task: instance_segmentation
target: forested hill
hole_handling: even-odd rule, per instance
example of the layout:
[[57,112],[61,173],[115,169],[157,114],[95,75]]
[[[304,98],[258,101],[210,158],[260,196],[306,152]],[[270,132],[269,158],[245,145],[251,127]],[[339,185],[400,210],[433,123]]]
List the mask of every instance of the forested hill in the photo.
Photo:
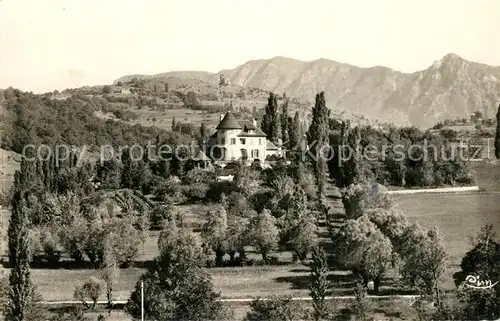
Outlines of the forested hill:
[[62,144],[76,146],[99,146],[103,145],[122,146],[137,144],[145,144],[149,141],[154,141],[159,138],[163,141],[176,141],[183,138],[181,134],[168,132],[162,129],[137,125],[132,125],[125,122],[111,119],[102,119],[96,116],[96,112],[107,111],[112,104],[102,97],[76,95],[63,99],[53,99],[51,95],[37,95],[20,91],[15,89],[0,90],[0,127],[1,135],[0,148],[20,153],[26,144],[42,144],[51,145]]

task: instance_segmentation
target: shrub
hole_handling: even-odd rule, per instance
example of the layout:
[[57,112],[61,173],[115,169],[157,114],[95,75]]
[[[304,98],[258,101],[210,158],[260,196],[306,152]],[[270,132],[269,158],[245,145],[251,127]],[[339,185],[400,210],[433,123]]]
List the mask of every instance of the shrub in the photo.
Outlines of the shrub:
[[161,183],[161,185],[154,189],[154,194],[160,197],[163,201],[168,202],[175,204],[181,204],[186,201],[186,197],[184,193],[184,187],[174,178],[169,178]]
[[0,190],[0,206],[9,206],[10,204],[11,195],[11,191],[4,190],[6,191]]
[[263,320],[282,321],[298,321],[307,319],[307,310],[297,301],[293,301],[290,296],[281,297],[273,296],[263,300],[258,298],[251,302],[250,306],[250,310],[247,314],[244,320],[247,321],[259,321]]
[[316,198],[317,194],[317,190],[316,179],[313,173],[310,171],[305,170],[304,172],[299,175],[298,180],[298,184],[305,192],[308,198],[308,199],[312,199]]
[[347,216],[354,219],[362,216],[367,209],[374,209],[378,208],[389,209],[392,205],[392,200],[385,187],[376,183],[374,184],[363,184],[351,185],[345,192],[342,198],[346,213]]
[[193,169],[187,172],[184,178],[184,182],[188,185],[193,184],[203,183],[207,184],[214,181],[215,179],[215,172],[206,170],[204,169],[197,168],[193,168]]
[[248,199],[244,194],[237,192],[232,192],[228,197],[226,201],[229,213],[234,216],[250,217],[249,213],[253,210],[251,205]]
[[85,316],[85,310],[80,307],[68,307],[70,308],[65,308],[59,309],[55,315],[49,320],[51,321],[92,321],[92,319],[87,316]]
[[258,212],[262,212],[267,205],[268,205],[270,201],[273,197],[273,193],[270,191],[261,191],[252,195],[249,200],[251,203],[254,210]]
[[456,183],[463,185],[471,185],[475,183],[475,178],[472,174],[468,173],[461,173],[455,178]]
[[188,186],[187,186],[185,194],[186,194],[187,198],[193,201],[203,200],[206,199],[207,194],[210,188],[208,184],[202,183],[195,183]]

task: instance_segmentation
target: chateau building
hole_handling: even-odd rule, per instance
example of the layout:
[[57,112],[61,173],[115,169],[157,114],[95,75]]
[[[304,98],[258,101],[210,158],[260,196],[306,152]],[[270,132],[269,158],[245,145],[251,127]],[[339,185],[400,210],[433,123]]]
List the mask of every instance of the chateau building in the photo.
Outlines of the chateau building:
[[264,161],[267,156],[279,154],[279,149],[272,142],[267,140],[266,135],[258,126],[256,120],[237,120],[231,112],[227,112],[225,115],[221,115],[220,122],[216,128],[216,132],[210,137],[211,150],[215,152],[212,154],[214,159],[224,161],[231,161],[238,160],[242,158],[254,161],[256,159]]

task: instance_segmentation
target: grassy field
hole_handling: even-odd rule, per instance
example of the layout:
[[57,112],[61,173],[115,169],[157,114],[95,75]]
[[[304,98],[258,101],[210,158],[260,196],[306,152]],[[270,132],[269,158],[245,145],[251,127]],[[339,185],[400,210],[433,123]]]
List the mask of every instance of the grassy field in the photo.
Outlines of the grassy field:
[[[498,202],[498,194],[484,193],[480,194],[452,194],[399,196],[395,198],[397,206],[411,218],[417,221],[426,228],[437,226],[441,233],[445,245],[450,257],[445,286],[449,289],[454,287],[451,276],[456,270],[461,258],[470,246],[468,238],[475,235],[483,224],[493,224],[496,229],[500,230],[500,206]],[[302,296],[307,295],[307,289],[308,269],[302,265],[287,264],[282,266],[259,266],[228,268],[211,268],[208,272],[212,275],[215,288],[220,291],[223,297],[230,298],[245,298],[275,294],[288,294],[296,296]],[[39,269],[32,270],[34,280],[46,301],[71,300],[75,285],[96,274],[95,270]],[[133,289],[143,270],[139,268],[130,268],[121,271],[119,282],[116,289],[116,299],[126,300]],[[332,272],[331,279],[336,282],[336,294],[345,293],[351,281],[345,272]],[[157,245],[157,233],[153,233],[145,245],[145,251],[139,260],[148,260],[158,254]],[[280,261],[291,262],[291,253],[280,254]],[[259,255],[249,252],[249,256],[257,259]],[[392,289],[388,283],[381,291]],[[56,284],[59,291],[53,291]]]
[[[443,286],[446,290],[454,288],[451,275],[457,271],[460,259],[470,247],[469,237],[476,235],[483,224],[493,224],[495,230],[500,230],[500,206],[499,200],[500,181],[496,173],[500,173],[500,164],[478,163],[474,165],[478,184],[483,191],[479,193],[423,195],[405,195],[395,196],[396,206],[409,217],[427,228],[438,226],[449,255],[449,263]],[[291,264],[292,258],[291,253],[284,252],[279,254],[280,261],[289,263],[281,266],[259,266],[228,268],[213,268],[208,270],[212,277],[214,285],[224,298],[249,298],[274,294],[298,296],[308,296],[307,286],[309,272],[306,266]],[[32,269],[32,277],[45,301],[71,300],[75,286],[96,274],[96,270],[84,269]],[[114,295],[117,300],[126,300],[144,270],[139,267],[122,270]],[[338,295],[350,292],[352,281],[346,272],[336,271],[331,273],[330,279],[335,283],[335,290],[332,294]],[[185,213],[186,223],[193,227],[198,227],[206,211],[204,205],[194,205],[181,208]],[[152,232],[138,261],[148,261],[158,254],[157,244],[158,232]],[[392,315],[411,312],[392,312],[392,302],[387,311],[387,306],[378,308],[380,320]],[[111,320],[129,320],[122,312],[113,312]],[[238,319],[242,318],[248,308],[246,305],[238,305],[237,310]],[[386,281],[381,290],[385,295],[394,289],[393,285]],[[258,254],[249,252],[250,258],[260,259]],[[2,216],[4,220],[9,216],[6,210]],[[400,307],[402,311],[411,310]]]

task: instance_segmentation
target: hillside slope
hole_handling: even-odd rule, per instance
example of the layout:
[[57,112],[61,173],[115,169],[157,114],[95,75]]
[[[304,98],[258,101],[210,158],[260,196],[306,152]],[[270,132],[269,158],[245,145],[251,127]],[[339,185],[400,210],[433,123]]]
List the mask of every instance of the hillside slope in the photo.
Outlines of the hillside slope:
[[[278,93],[285,93],[289,96],[305,100],[312,101],[317,92],[324,90],[327,98],[329,108],[380,119],[402,125],[411,124],[426,127],[448,118],[466,118],[476,111],[481,111],[491,117],[500,101],[500,68],[468,61],[454,54],[449,54],[434,63],[427,69],[410,74],[396,71],[386,67],[379,66],[368,68],[363,68],[326,59],[320,59],[307,62],[284,57],[277,57],[250,61],[233,69],[223,70],[216,74],[201,72],[175,72],[149,76],[134,75],[138,78],[152,78],[173,75],[180,78],[195,78],[218,85],[220,73],[232,84],[247,87],[259,88]],[[129,79],[133,76],[127,76],[121,79]]]

